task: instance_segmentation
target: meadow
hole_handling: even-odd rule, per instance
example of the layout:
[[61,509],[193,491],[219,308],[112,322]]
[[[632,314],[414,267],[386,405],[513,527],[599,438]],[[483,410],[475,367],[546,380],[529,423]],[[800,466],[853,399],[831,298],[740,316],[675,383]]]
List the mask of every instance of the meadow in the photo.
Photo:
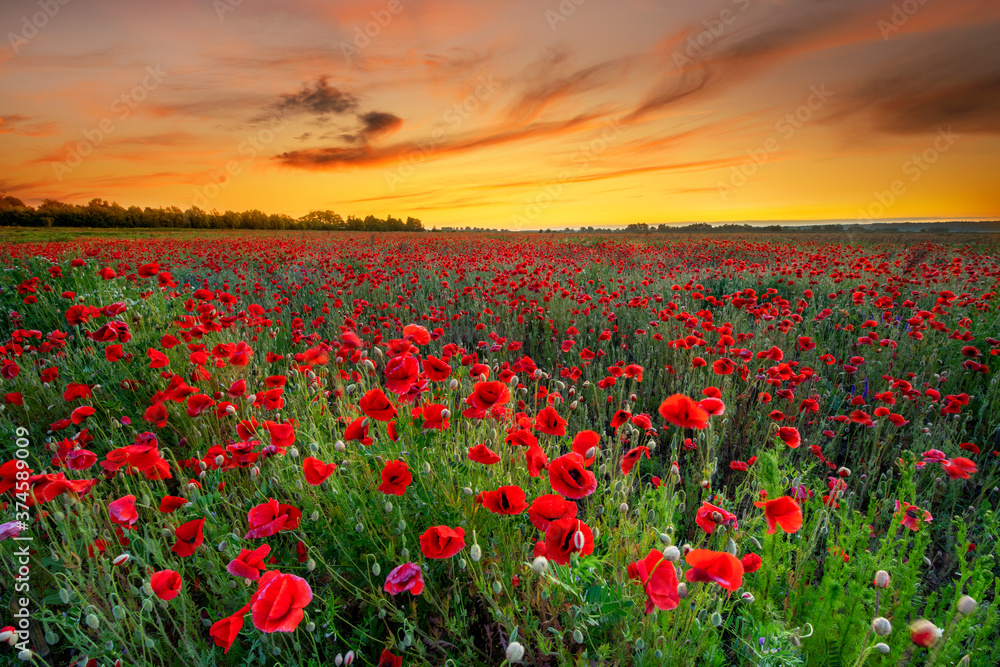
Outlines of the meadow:
[[216,233],[83,234],[34,230],[0,241],[0,663],[57,666],[400,665],[999,665],[997,583],[1000,309],[1000,241],[992,236],[622,236],[458,234]]

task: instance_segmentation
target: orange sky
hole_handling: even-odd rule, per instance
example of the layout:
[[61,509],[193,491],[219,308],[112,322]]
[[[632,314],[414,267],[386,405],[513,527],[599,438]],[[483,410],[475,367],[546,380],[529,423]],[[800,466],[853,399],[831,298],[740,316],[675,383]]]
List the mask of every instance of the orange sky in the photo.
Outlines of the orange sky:
[[333,209],[344,215],[417,216],[427,225],[525,228],[693,221],[1000,217],[1000,48],[1000,4],[993,0],[781,0],[464,0],[292,0],[266,3],[253,0],[8,0],[0,7],[0,189],[34,204],[48,197],[82,204],[96,196],[126,204],[283,212],[298,216],[314,209]]

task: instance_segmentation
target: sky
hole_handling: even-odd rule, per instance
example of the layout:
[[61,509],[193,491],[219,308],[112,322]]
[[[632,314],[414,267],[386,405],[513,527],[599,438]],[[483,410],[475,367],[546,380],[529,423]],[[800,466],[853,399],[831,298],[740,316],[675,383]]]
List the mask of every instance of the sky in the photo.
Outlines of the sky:
[[426,225],[529,229],[572,226],[740,221],[1000,218],[1000,3],[995,0],[403,0],[3,0],[0,9],[0,190],[35,205],[45,197],[81,204],[97,197],[129,205],[286,213],[297,217],[321,208],[347,215],[416,216]]

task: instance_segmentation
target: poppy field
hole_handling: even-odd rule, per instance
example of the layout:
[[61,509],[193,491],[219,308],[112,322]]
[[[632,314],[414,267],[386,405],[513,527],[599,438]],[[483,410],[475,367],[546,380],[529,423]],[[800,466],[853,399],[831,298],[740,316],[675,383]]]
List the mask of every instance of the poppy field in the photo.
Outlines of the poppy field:
[[976,242],[768,237],[600,237],[543,235],[290,233],[0,244],[0,663],[64,666],[371,665],[999,665],[997,560],[1000,428],[1000,247],[989,235]]

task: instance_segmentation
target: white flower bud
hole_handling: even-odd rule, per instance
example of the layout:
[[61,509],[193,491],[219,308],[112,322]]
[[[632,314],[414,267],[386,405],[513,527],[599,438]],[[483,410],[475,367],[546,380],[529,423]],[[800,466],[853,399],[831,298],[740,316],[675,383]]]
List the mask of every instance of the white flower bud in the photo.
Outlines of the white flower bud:
[[509,644],[506,651],[506,658],[509,663],[519,663],[523,658],[525,652],[524,648],[520,643],[515,641]]

